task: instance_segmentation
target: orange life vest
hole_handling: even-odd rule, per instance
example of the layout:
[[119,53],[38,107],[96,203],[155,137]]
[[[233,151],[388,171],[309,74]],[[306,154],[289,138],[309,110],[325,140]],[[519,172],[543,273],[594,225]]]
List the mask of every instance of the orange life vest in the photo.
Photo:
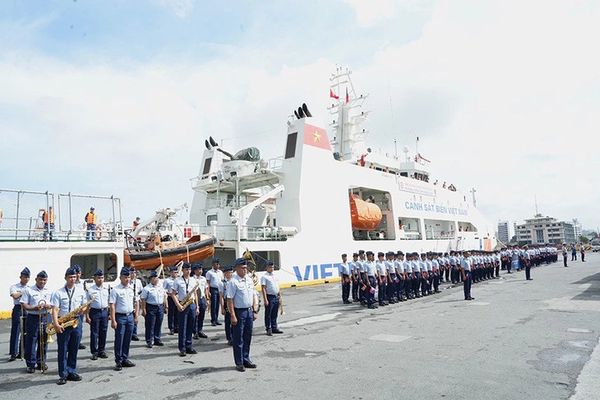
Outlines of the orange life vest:
[[43,221],[45,224],[49,223],[54,224],[55,220],[54,212],[53,210],[49,212],[45,211],[44,212],[42,216],[43,220]]
[[92,212],[88,212],[85,217],[85,222],[88,224],[96,224],[96,214]]

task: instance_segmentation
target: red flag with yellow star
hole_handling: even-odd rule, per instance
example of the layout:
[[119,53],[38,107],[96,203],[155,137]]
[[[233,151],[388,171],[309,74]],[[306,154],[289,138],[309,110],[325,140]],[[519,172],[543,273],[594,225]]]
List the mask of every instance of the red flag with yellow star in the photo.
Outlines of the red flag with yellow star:
[[326,130],[322,128],[316,127],[305,123],[304,140],[304,144],[309,145],[331,151],[330,145]]

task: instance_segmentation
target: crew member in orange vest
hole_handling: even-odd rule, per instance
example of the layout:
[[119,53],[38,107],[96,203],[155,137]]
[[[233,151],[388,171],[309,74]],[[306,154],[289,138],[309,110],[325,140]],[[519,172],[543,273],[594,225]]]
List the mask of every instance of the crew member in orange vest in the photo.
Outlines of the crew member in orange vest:
[[132,230],[135,231],[135,229],[139,226],[140,222],[140,217],[136,217],[136,218],[133,222],[132,226]]
[[87,225],[86,241],[87,240],[95,240],[96,238],[96,229],[97,217],[94,211],[95,209],[94,207],[90,207],[90,211],[85,215],[85,221]]
[[43,209],[42,218],[44,225],[44,240],[53,240],[53,232],[55,228],[55,217],[52,205],[48,210]]

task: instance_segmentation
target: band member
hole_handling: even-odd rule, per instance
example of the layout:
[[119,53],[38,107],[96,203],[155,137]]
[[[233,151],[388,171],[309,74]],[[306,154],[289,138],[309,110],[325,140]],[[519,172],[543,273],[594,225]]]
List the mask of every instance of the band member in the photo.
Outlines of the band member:
[[464,297],[465,300],[475,300],[471,295],[471,288],[472,276],[471,278],[472,271],[470,255],[467,251],[463,256],[460,262],[461,274],[462,274]]
[[26,267],[20,272],[20,279],[19,283],[15,284],[10,287],[10,295],[13,300],[13,308],[11,316],[11,327],[9,351],[10,357],[8,361],[12,361],[23,356],[21,353],[21,324],[24,317],[23,312],[23,308],[20,303],[20,300],[27,287],[30,277],[30,270]]
[[36,284],[23,291],[19,302],[24,308],[27,313],[26,322],[25,347],[25,357],[28,373],[34,373],[36,369],[46,371],[48,366],[41,360],[46,360],[47,346],[47,341],[46,328],[50,318],[49,312],[51,308],[50,301],[51,295],[51,291],[44,287],[47,282],[48,276],[45,271],[40,271],[36,277]]
[[233,266],[226,266],[223,270],[224,276],[224,280],[221,289],[220,297],[222,314],[224,315],[224,327],[227,343],[230,347],[233,343],[232,340],[231,319],[231,315],[227,306],[226,301],[227,285],[231,280],[233,273]]
[[350,267],[351,276],[352,282],[352,296],[353,302],[358,302],[359,298],[358,296],[360,284],[359,282],[360,266],[358,262],[358,253],[353,253],[353,261],[349,263]]
[[374,259],[374,253],[370,251],[366,251],[367,261],[363,263],[363,268],[365,272],[365,279],[362,281],[365,286],[364,292],[368,308],[372,309],[378,307],[374,304],[375,302],[375,293],[377,286],[377,270]]
[[94,274],[94,284],[89,287],[87,293],[87,301],[92,300],[90,306],[86,311],[86,321],[90,326],[90,337],[91,359],[96,360],[99,358],[109,358],[105,352],[106,344],[106,340],[108,328],[109,304],[109,288],[104,283],[104,274],[102,270],[98,269]]
[[[341,278],[342,298],[343,304],[348,304],[352,303],[349,300],[351,280],[350,279],[350,266],[347,260],[347,254],[341,254],[342,261],[339,265],[339,274]],[[265,318],[267,318],[268,313],[265,311]],[[269,334],[269,330],[267,327],[267,334]],[[261,279],[261,285],[262,283],[262,277]],[[265,306],[267,303],[265,300]]]
[[133,330],[134,323],[137,323],[137,302],[135,302],[135,295],[130,284],[130,271],[127,267],[123,267],[120,274],[120,283],[111,289],[109,299],[111,318],[111,326],[115,331],[115,342],[114,347],[115,357],[115,371],[121,371],[123,367],[133,367],[136,365],[129,360],[129,351]]
[[178,276],[178,270],[177,266],[170,266],[170,276],[165,279],[163,283],[163,286],[167,295],[167,300],[168,310],[167,315],[169,334],[172,335],[178,332],[178,310],[173,300],[169,295],[172,289],[173,284],[175,280]]
[[160,346],[164,345],[161,340],[161,330],[165,308],[168,307],[163,286],[159,284],[159,279],[156,271],[152,271],[149,276],[150,283],[144,287],[140,295],[141,301],[142,315],[145,319],[145,338],[147,347],[151,349],[153,345]]
[[198,292],[197,292],[199,312],[195,322],[194,329],[194,339],[207,338],[207,335],[203,331],[203,326],[206,312],[207,308],[207,299],[210,295],[208,290],[208,286],[207,279],[203,275],[203,264],[200,262],[192,265],[192,271],[195,277],[198,282]]
[[[194,327],[194,321],[199,312],[197,305],[196,291],[197,287],[197,282],[195,278],[190,275],[191,267],[190,263],[183,263],[182,272],[182,277],[177,278],[174,282],[170,295],[179,311],[179,315],[178,326],[179,330],[178,335],[178,341],[179,355],[183,357],[187,354],[197,354],[197,352],[192,346],[192,334]],[[191,302],[185,309],[181,304],[187,297]]]
[[211,313],[211,322],[212,326],[221,325],[218,319],[219,307],[219,287],[223,280],[223,274],[220,270],[220,264],[218,258],[213,258],[212,263],[212,269],[206,272],[206,278],[210,287],[210,291]]
[[247,274],[246,260],[242,258],[238,258],[235,262],[235,269],[236,273],[228,284],[226,290],[227,304],[231,317],[234,361],[238,371],[243,372],[247,368],[256,368],[256,364],[253,363],[250,358],[250,348],[253,324],[257,317],[257,301],[256,301],[254,285],[251,278]]
[[[85,291],[87,291],[85,281],[81,279],[82,271],[81,266],[75,263],[72,267],[76,274],[76,280],[75,285]],[[82,343],[83,335],[83,326],[84,316],[82,313],[79,317],[79,322],[77,328],[79,331],[80,339],[78,348],[81,350],[86,349],[86,346]]]
[[[134,297],[134,301],[136,304],[134,308],[137,317],[138,317],[140,296],[143,286],[141,280],[137,276],[137,271],[133,267],[130,271],[130,285],[133,289],[135,295]],[[139,338],[137,334],[137,320],[140,319],[136,317],[133,328],[132,341],[139,341]]]
[[[59,378],[58,385],[64,385],[67,380],[72,381],[80,381],[81,377],[77,372],[77,355],[81,337],[81,331],[76,327],[71,326],[63,328],[59,323],[59,318],[65,316],[83,305],[86,301],[86,293],[80,286],[76,286],[77,273],[72,266],[66,270],[65,275],[66,285],[54,292],[51,298],[52,310],[52,322],[56,331],[58,350],[58,366]],[[79,314],[74,316],[75,319],[79,319]]]
[[[273,272],[274,272],[274,263],[268,260],[266,272],[261,278],[261,289],[265,306],[265,325],[266,333],[269,337],[273,334],[279,334],[283,333],[277,326],[277,319],[281,298],[281,293],[277,279]],[[348,299],[350,288],[349,276],[346,273],[345,277],[347,281],[347,288],[345,292],[346,297],[345,298],[344,304],[351,304]],[[346,258],[345,254],[341,256],[345,263]]]

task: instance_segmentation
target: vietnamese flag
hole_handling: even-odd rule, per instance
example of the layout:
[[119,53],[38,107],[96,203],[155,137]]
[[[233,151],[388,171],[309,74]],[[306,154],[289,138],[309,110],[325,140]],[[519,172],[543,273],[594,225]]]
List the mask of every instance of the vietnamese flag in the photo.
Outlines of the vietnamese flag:
[[328,138],[327,133],[325,129],[310,125],[305,124],[304,133],[304,144],[320,148],[331,151],[331,147]]
[[338,100],[339,100],[339,96],[335,94],[331,88],[330,89],[330,97],[335,99]]

